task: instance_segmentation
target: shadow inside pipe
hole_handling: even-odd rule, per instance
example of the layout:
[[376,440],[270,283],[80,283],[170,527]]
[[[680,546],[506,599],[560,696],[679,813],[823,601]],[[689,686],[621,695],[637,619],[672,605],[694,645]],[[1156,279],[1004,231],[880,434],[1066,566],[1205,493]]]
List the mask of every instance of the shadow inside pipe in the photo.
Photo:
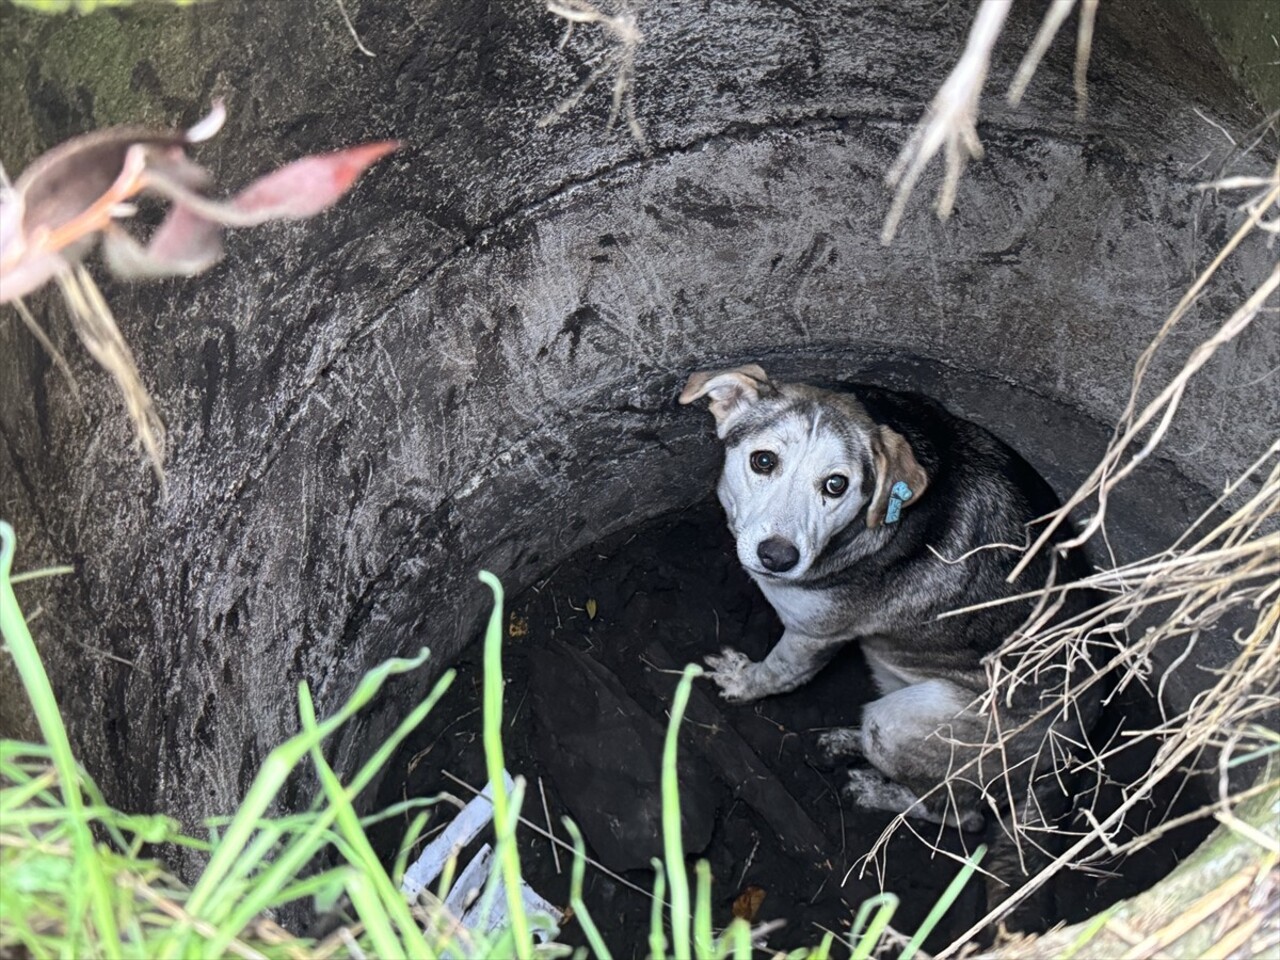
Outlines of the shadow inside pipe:
[[[504,735],[509,770],[528,779],[524,816],[564,838],[559,818],[570,815],[583,829],[593,858],[618,876],[588,867],[584,897],[608,942],[618,950],[647,942],[651,901],[624,882],[651,889],[650,857],[662,857],[658,759],[677,669],[729,644],[760,660],[782,631],[771,608],[740,568],[718,504],[709,499],[611,535],[565,559],[507,604]],[[860,903],[882,889],[874,867],[861,871],[860,862],[892,818],[887,813],[858,809],[839,794],[843,771],[822,766],[813,742],[822,728],[855,723],[862,705],[877,697],[864,660],[854,644],[801,690],[743,706],[726,705],[703,680],[695,692],[681,736],[682,821],[687,855],[709,860],[713,876],[713,919],[718,928],[753,903],[753,922],[786,921],[769,939],[770,948],[787,949],[817,943],[824,929],[845,931]],[[384,782],[381,804],[447,791],[468,799],[453,777],[479,788],[485,779],[480,732],[481,651],[473,643],[456,662],[460,677],[434,715],[405,745]],[[1121,862],[1101,862],[1102,874],[1067,871],[1053,881],[1054,915],[1043,917],[1038,929],[1082,919],[1157,882],[1207,835],[1210,823],[1202,821],[1176,830]],[[920,838],[900,829],[884,850],[882,886],[902,899],[893,927],[913,932],[956,873],[955,862],[931,848],[963,857],[974,840],[927,825]],[[1156,744],[1146,739],[1110,758],[1106,780],[1077,783],[1096,817],[1103,818],[1123,801],[1125,787],[1148,771]],[[1120,842],[1204,804],[1209,797],[1201,778],[1164,785],[1126,819]],[[551,903],[568,904],[568,858],[531,830],[522,830],[521,857],[528,883]],[[1153,701],[1136,683],[1109,704],[1094,734],[1098,744],[1125,742],[1125,731],[1149,728],[1160,720]],[[926,944],[936,951],[981,917],[986,899],[980,883],[971,882]],[[377,837],[385,856],[394,856],[405,823],[390,822]],[[561,936],[566,943],[584,944],[580,928],[571,922]]]

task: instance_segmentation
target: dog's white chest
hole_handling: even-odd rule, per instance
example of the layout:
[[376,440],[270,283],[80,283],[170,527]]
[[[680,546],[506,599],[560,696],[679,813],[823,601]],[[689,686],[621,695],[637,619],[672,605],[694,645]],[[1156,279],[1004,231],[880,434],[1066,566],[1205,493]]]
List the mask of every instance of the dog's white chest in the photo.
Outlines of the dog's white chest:
[[908,686],[919,684],[926,678],[911,671],[906,670],[894,664],[878,643],[870,639],[864,639],[861,645],[863,653],[871,670],[874,679],[881,693],[887,694]]
[[823,636],[830,631],[834,606],[824,591],[813,590],[758,578],[757,582],[766,598],[786,628],[810,636]]

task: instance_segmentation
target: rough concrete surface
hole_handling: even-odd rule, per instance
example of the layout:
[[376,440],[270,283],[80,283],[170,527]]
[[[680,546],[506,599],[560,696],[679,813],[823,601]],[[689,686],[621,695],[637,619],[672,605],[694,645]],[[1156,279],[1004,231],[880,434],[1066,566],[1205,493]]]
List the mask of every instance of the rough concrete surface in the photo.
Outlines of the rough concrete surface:
[[[83,411],[18,322],[0,322],[0,512],[17,526],[23,567],[73,561],[75,577],[24,588],[79,754],[116,804],[172,812],[189,824],[233,808],[267,750],[296,729],[295,688],[304,678],[330,708],[374,662],[430,645],[435,671],[472,636],[488,597],[474,575],[488,567],[515,589],[593,539],[706,494],[716,451],[701,414],[677,408],[673,397],[689,370],[725,361],[758,360],[778,375],[874,379],[926,388],[1015,444],[1063,491],[1085,474],[1126,399],[1133,364],[1183,290],[1238,223],[1231,204],[1192,190],[1227,156],[1228,141],[1194,109],[1234,132],[1258,122],[1191,14],[1164,3],[1102,4],[1090,70],[1090,120],[1072,120],[1071,40],[1056,43],[1019,110],[989,95],[980,129],[988,155],[966,171],[953,219],[939,224],[928,207],[937,172],[923,182],[892,249],[877,242],[889,198],[881,177],[960,49],[973,10],[969,4],[656,0],[636,7],[645,39],[636,56],[635,104],[653,153],[604,126],[609,93],[594,90],[560,123],[541,130],[534,123],[574,88],[605,41],[585,27],[559,52],[561,24],[530,0],[453,3],[346,0],[373,60],[358,53],[329,0],[120,11],[81,20],[2,11],[3,152],[11,173],[57,141],[107,122],[190,123],[221,95],[231,118],[220,136],[194,153],[228,189],[301,153],[391,136],[407,144],[320,221],[234,234],[225,263],[199,279],[104,287],[170,430],[167,498],[136,454],[115,392],[72,341],[63,309],[49,296],[32,302],[86,389]],[[1273,316],[1229,346],[1190,389],[1160,462],[1128,483],[1119,540],[1125,552],[1157,545],[1274,436],[1280,405],[1271,379],[1280,357]],[[1275,254],[1252,244],[1239,252],[1153,365],[1156,384],[1257,284]],[[360,761],[431,679],[406,681],[349,727],[334,748],[340,769]],[[1015,4],[988,90],[1002,91],[1036,27],[1034,5]]]

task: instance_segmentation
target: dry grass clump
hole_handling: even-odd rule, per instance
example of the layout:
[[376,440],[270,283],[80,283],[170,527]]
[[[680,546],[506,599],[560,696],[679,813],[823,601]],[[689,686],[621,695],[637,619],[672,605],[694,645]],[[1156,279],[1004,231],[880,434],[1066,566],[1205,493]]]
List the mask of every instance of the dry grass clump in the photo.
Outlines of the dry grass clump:
[[586,0],[547,0],[547,10],[568,23],[557,49],[565,49],[578,24],[598,26],[609,39],[611,45],[587,61],[595,64],[591,72],[570,95],[561,100],[554,109],[539,120],[538,127],[549,127],[574,108],[588,92],[603,80],[612,75],[612,101],[606,128],[612,129],[620,115],[625,116],[629,133],[642,146],[647,146],[647,140],[636,115],[634,93],[636,53],[644,38],[638,27],[637,19],[624,2],[617,13],[608,13]]
[[[1049,862],[939,956],[949,956],[1064,869],[1099,870],[1193,818],[1212,817],[1264,853],[1264,867],[1253,860],[1188,906],[1179,900],[1179,919],[1137,936],[1126,956],[1150,957],[1187,934],[1189,920],[1214,916],[1222,937],[1212,955],[1229,956],[1265,932],[1261,916],[1275,927],[1274,904],[1261,913],[1239,907],[1276,892],[1275,866],[1280,850],[1272,808],[1269,830],[1260,830],[1237,815],[1239,807],[1264,794],[1274,806],[1280,785],[1280,764],[1271,764],[1257,781],[1242,790],[1231,771],[1280,755],[1280,735],[1267,727],[1280,717],[1280,436],[1276,436],[1259,457],[1162,553],[1100,571],[1077,584],[1051,584],[1016,599],[1038,601],[1026,623],[987,663],[992,690],[977,706],[994,718],[994,704],[1027,683],[1038,684],[1064,663],[1090,662],[1088,676],[1047,702],[1039,717],[1074,711],[1076,698],[1089,686],[1115,682],[1111,697],[1138,683],[1157,700],[1163,720],[1151,729],[1126,732],[1126,742],[1093,747],[1045,738],[1040,768],[1059,769],[1063,775],[1085,772],[1098,784],[1108,779],[1107,761],[1142,737],[1158,744],[1152,766],[1138,782],[1122,786],[1123,800],[1113,811],[1100,813],[1087,798],[1077,813],[1077,826],[1066,831],[1066,850],[1055,854],[1045,842],[1043,818],[1026,817],[1021,797],[1013,805],[1010,839],[1031,856],[1025,862]],[[1147,383],[1153,357],[1165,345],[1170,331],[1189,312],[1222,264],[1251,236],[1270,245],[1280,228],[1280,161],[1267,177],[1226,176],[1200,186],[1207,191],[1249,190],[1241,225],[1182,297],[1136,365],[1130,397],[1100,463],[1060,510],[1045,518],[1029,547],[997,546],[1026,552],[1010,579],[1021,573],[1037,550],[1074,548],[1106,532],[1108,495],[1152,454],[1170,429],[1188,385],[1220,349],[1261,318],[1276,322],[1280,264],[1276,264],[1210,336],[1190,350],[1178,372],[1157,390]],[[1175,784],[1215,763],[1219,772],[1217,798],[1203,809],[1127,838],[1125,816],[1164,783]],[[1195,656],[1196,644],[1210,631],[1233,627],[1237,655],[1183,711],[1172,712],[1163,696],[1169,675]],[[1054,623],[1068,590],[1096,589],[1106,598],[1087,612]],[[1057,546],[1049,538],[1081,506],[1093,511],[1078,535]],[[1017,730],[993,730],[983,756],[995,755]],[[887,829],[867,858],[878,862],[893,831],[909,823],[901,817]],[[952,780],[973,779],[977,760],[951,771]],[[1124,941],[1119,920],[1107,929]],[[1030,947],[1018,957],[1049,955]],[[1155,391],[1144,405],[1139,397]]]
[[1117,904],[1087,922],[1053,930],[1039,937],[1016,937],[979,956],[982,960],[1054,960],[1073,957],[1120,957],[1142,960],[1159,957],[1252,958],[1274,956],[1280,943],[1280,871],[1276,868],[1280,839],[1280,821],[1275,814],[1280,803],[1280,787],[1275,786],[1238,804],[1236,825],[1222,828],[1157,887]]

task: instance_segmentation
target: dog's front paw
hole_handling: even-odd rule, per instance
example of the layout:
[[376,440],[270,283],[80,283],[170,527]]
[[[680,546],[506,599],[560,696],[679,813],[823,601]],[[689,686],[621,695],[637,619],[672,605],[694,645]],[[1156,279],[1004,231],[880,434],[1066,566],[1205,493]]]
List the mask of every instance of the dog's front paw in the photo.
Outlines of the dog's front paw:
[[730,648],[724,648],[720,654],[706,656],[705,662],[710,671],[707,676],[719,686],[721,695],[727,701],[733,703],[745,703],[759,698],[762,694],[753,682],[752,675],[757,665],[742,653]]
[[828,764],[833,766],[848,760],[864,756],[861,732],[857,727],[841,727],[826,731],[817,737],[817,747],[820,757]]

